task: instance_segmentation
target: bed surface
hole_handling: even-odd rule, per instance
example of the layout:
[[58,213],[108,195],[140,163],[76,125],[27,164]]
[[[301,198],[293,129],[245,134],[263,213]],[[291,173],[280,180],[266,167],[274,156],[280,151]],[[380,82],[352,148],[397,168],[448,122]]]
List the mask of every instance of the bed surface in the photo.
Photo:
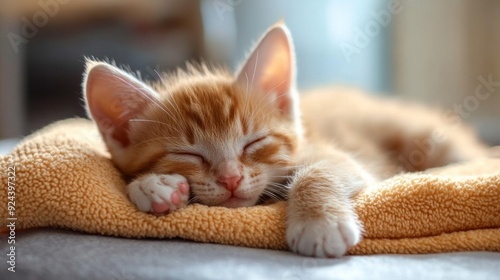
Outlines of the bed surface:
[[[471,252],[423,255],[390,255],[352,256],[339,259],[316,259],[298,256],[288,252],[257,249],[211,244],[203,244],[179,240],[139,240],[90,235],[69,231],[53,229],[39,229],[18,232],[16,238],[16,254],[17,258],[16,273],[7,272],[5,264],[0,275],[0,279],[232,279],[285,279],[290,280],[313,279],[400,279],[408,280],[417,279],[500,279],[500,253],[482,252]],[[3,257],[7,254],[7,242],[3,238],[0,253]]]
[[[408,280],[419,279],[500,279],[500,253],[484,252],[468,252],[421,255],[389,255],[351,256],[338,259],[316,259],[298,256],[289,252],[257,249],[213,244],[205,244],[179,240],[140,240],[99,236],[57,229],[34,229],[16,232],[16,273],[7,271],[7,263],[3,261],[3,267],[0,273],[0,279],[196,279],[282,279],[291,280],[314,279],[400,279]],[[0,141],[0,155],[6,154],[15,144],[16,140]],[[0,254],[5,261],[9,245],[3,235],[0,246]]]

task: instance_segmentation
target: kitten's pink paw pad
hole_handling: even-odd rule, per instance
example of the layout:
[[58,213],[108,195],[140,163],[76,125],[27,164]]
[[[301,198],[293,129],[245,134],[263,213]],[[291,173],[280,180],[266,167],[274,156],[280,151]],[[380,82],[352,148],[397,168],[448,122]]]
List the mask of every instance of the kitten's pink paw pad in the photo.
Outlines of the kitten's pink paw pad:
[[144,212],[151,212],[156,214],[160,214],[177,210],[186,206],[189,198],[189,186],[186,179],[182,176],[177,174],[169,175],[162,175],[152,174],[140,178],[130,183],[127,187],[130,200],[136,205],[138,209]]
[[345,219],[347,220],[335,221],[322,220],[318,221],[290,222],[287,231],[287,241],[289,246],[292,251],[303,255],[326,258],[329,257],[341,257],[361,240],[361,228],[355,219]]
[[187,195],[189,192],[189,184],[186,182],[180,182],[178,186],[181,193]]
[[169,210],[170,208],[170,204],[167,202],[160,203],[154,202],[152,202],[152,208],[154,213],[163,213]]
[[179,205],[181,202],[181,193],[178,191],[176,191],[171,194],[171,202],[175,204],[175,205]]

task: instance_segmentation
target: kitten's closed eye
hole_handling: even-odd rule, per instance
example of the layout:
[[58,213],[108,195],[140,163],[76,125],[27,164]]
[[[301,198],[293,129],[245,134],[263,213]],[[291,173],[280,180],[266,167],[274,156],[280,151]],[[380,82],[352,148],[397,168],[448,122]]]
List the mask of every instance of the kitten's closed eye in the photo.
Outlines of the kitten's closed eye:
[[202,155],[191,152],[174,152],[169,154],[172,156],[178,158],[182,160],[187,160],[194,161],[192,160],[203,163],[207,163],[207,161]]
[[243,151],[245,152],[249,152],[251,150],[255,150],[256,146],[256,144],[260,143],[267,138],[267,136],[263,136],[251,141],[244,146]]

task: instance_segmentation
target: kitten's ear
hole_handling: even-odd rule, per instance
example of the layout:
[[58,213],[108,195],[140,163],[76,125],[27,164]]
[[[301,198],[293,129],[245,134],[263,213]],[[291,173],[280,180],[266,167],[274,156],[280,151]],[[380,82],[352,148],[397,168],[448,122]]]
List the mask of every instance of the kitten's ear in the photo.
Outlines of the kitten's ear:
[[292,41],[287,28],[283,23],[278,23],[268,30],[259,42],[247,60],[243,65],[237,76],[237,81],[242,88],[257,91],[263,94],[268,94],[271,100],[275,101],[278,108],[285,114],[294,114],[297,108],[298,98],[295,86],[295,56]]
[[147,85],[132,75],[114,66],[107,63],[87,60],[86,67],[86,72],[84,76],[84,97],[88,114],[94,119],[106,143],[113,148],[126,148],[130,143],[128,132],[129,124],[129,120],[141,114],[151,102],[157,98],[155,92]]

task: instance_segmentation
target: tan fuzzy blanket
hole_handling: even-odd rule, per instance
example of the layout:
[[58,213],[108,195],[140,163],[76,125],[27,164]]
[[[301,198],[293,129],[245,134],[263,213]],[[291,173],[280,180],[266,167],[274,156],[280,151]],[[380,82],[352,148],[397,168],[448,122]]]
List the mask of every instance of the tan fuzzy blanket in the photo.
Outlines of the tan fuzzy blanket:
[[[135,238],[171,238],[178,237],[201,242],[209,242],[261,248],[286,249],[285,234],[285,202],[264,206],[234,209],[193,205],[169,215],[159,217],[139,212],[129,201],[125,192],[125,182],[113,164],[91,121],[80,119],[72,119],[56,123],[28,137],[18,145],[12,153],[0,159],[0,183],[1,219],[16,218],[16,230],[39,227],[57,227],[97,234]],[[381,183],[379,187],[364,192],[356,198],[356,209],[365,227],[364,240],[348,253],[353,254],[406,253],[425,253],[479,250],[500,251],[500,159],[486,159],[477,161],[433,170],[426,173],[405,174],[396,176]],[[8,201],[15,201],[15,209],[8,210]],[[15,189],[8,193],[8,177]]]

